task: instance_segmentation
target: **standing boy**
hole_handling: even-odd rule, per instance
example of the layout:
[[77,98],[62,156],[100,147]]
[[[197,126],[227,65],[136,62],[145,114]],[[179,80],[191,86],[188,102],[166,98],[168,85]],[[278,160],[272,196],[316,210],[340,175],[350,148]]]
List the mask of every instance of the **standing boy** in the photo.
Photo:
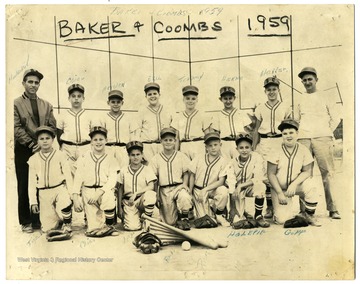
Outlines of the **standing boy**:
[[53,114],[53,108],[51,104],[37,96],[37,92],[40,86],[40,83],[44,76],[38,70],[30,69],[24,72],[22,84],[24,88],[24,92],[21,96],[14,100],[14,138],[15,142],[14,149],[14,158],[17,181],[18,203],[18,216],[22,231],[28,233],[33,233],[33,226],[39,226],[39,215],[31,213],[29,206],[28,181],[28,166],[27,162],[32,155],[39,150],[35,133],[36,129],[40,126],[44,125],[49,126],[55,130],[56,128],[56,121]]
[[[276,127],[286,118],[290,117],[291,113],[291,108],[281,101],[279,99],[280,87],[279,89],[280,81],[275,77],[268,77],[264,82],[265,93],[267,96],[267,101],[258,105],[255,110],[256,124],[254,132],[254,137],[253,150],[255,150],[262,155],[266,162],[267,157],[271,152],[273,148],[282,143],[281,133]],[[265,218],[269,219],[273,217],[273,209],[271,197],[271,191],[269,185],[266,188],[266,197],[267,205]]]
[[[42,126],[36,129],[37,144],[41,149],[28,160],[29,168],[29,200],[31,211],[36,214],[40,214],[40,219],[42,227],[42,231],[47,233],[49,230],[57,228],[60,223],[63,223],[61,231],[71,233],[72,207],[72,202],[70,198],[69,192],[73,187],[73,182],[70,167],[65,154],[58,150],[53,149],[52,145],[55,137],[55,131],[50,127],[46,126]],[[39,206],[37,198],[37,190],[39,193]]]
[[282,121],[278,128],[282,133],[283,143],[274,148],[272,153],[268,158],[267,172],[269,181],[272,187],[271,190],[274,209],[274,219],[275,223],[282,224],[292,217],[292,198],[295,194],[299,196],[300,201],[305,207],[303,214],[309,224],[316,226],[322,226],[314,216],[317,204],[316,198],[317,194],[312,178],[310,178],[312,166],[314,161],[308,149],[303,145],[297,142],[299,124],[295,121],[291,119],[287,119]]
[[84,94],[85,90],[83,86],[79,84],[73,84],[68,87],[68,99],[71,105],[70,109],[63,112],[58,116],[57,123],[57,138],[62,150],[67,156],[71,166],[73,176],[75,172],[75,163],[80,156],[84,155],[84,153],[90,150],[90,141],[88,136],[91,126],[91,118],[82,106],[85,99]]
[[189,211],[193,208],[192,200],[188,186],[189,177],[188,168],[190,161],[186,155],[180,152],[175,150],[176,138],[177,129],[172,128],[163,128],[160,133],[161,143],[163,147],[162,151],[154,156],[151,161],[151,166],[159,181],[155,185],[155,189],[157,193],[157,205],[159,208],[162,219],[169,225],[174,225],[183,230],[190,230],[189,215]]
[[334,186],[334,167],[333,150],[334,146],[333,141],[333,133],[340,121],[339,113],[335,113],[333,104],[324,92],[317,91],[317,80],[318,82],[317,71],[312,67],[304,67],[298,75],[306,89],[306,93],[301,94],[296,99],[298,100],[297,111],[295,114],[295,118],[300,120],[299,142],[306,146],[314,156],[319,167],[323,183],[327,208],[330,218],[335,219],[342,219],[335,203],[333,194]]
[[131,118],[128,113],[124,113],[121,109],[124,103],[124,97],[122,92],[118,90],[113,90],[108,93],[108,104],[110,108],[110,112],[108,112],[100,118],[99,124],[107,129],[108,133],[106,146],[108,153],[114,155],[117,160],[118,160],[120,168],[127,166],[129,163],[129,159],[128,154],[126,150],[126,144],[131,141],[136,140],[135,130],[131,128],[133,124]]
[[[74,202],[74,208],[76,212],[81,212],[84,208],[87,219],[87,230],[85,234],[90,237],[102,237],[114,233],[115,215],[115,207],[116,205],[114,191],[119,170],[118,164],[115,158],[105,152],[105,147],[107,140],[107,130],[101,126],[97,126],[92,128],[89,134],[91,141],[92,150],[87,152],[83,156],[79,158],[76,164],[76,170],[74,182],[74,187],[72,191],[72,198]],[[81,191],[83,205],[80,200],[79,195]]]
[[122,168],[118,177],[118,182],[120,186],[118,193],[118,215],[123,221],[124,229],[132,231],[141,229],[141,224],[140,217],[143,212],[150,217],[152,216],[156,201],[156,193],[154,190],[154,184],[156,180],[156,177],[151,168],[142,164],[143,154],[143,144],[138,141],[130,141],[126,146],[130,162],[128,166]]
[[241,132],[248,131],[252,131],[252,121],[250,118],[249,114],[234,107],[234,102],[236,98],[235,93],[235,89],[229,86],[225,86],[220,89],[220,96],[219,100],[223,103],[224,108],[220,112],[218,115],[213,118],[213,127],[220,132],[222,143],[222,147],[221,151],[223,156],[229,161],[237,156],[237,152],[234,145],[235,137]]
[[238,218],[234,218],[234,224],[236,219],[244,220],[246,219],[245,212],[245,201],[246,197],[255,197],[254,201],[255,209],[255,214],[254,216],[256,224],[261,227],[265,228],[271,225],[267,222],[266,222],[262,214],[265,194],[266,187],[264,183],[266,179],[266,171],[263,159],[260,154],[252,151],[253,140],[250,134],[242,132],[238,135],[235,141],[237,151],[239,155],[233,159],[231,164],[232,172],[236,179],[235,188],[230,188],[230,211],[237,211],[239,214]]
[[203,143],[204,137],[204,130],[210,126],[210,119],[206,120],[205,113],[199,111],[196,107],[198,101],[199,89],[195,86],[185,86],[182,90],[183,97],[183,101],[185,105],[185,110],[175,115],[173,125],[179,132],[180,151],[187,155],[192,161],[196,155],[203,155],[205,151]]
[[152,157],[156,154],[161,151],[160,139],[159,135],[161,130],[165,127],[169,127],[171,123],[172,119],[170,112],[166,110],[162,104],[160,104],[160,86],[156,83],[147,83],[144,88],[146,98],[148,102],[148,106],[139,110],[138,123],[138,128],[140,132],[140,139],[144,145],[144,157],[146,161],[150,161]]
[[[190,163],[189,169],[190,173],[189,186],[191,192],[193,192],[195,213],[196,217],[200,218],[206,215],[216,218],[217,223],[228,228],[230,225],[226,219],[226,207],[228,200],[228,189],[224,185],[227,173],[227,162],[221,155],[221,142],[219,132],[210,132],[205,135],[204,139],[207,154],[199,155]],[[209,199],[212,199],[214,204],[213,208],[211,210]]]

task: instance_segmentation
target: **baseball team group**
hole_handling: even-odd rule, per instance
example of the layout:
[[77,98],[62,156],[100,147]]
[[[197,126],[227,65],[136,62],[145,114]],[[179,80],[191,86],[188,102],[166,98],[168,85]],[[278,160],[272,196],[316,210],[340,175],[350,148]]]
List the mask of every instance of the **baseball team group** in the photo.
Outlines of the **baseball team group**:
[[[148,224],[141,215],[153,216],[154,210],[159,210],[158,218],[165,223],[183,230],[221,226],[242,229],[257,227],[267,228],[271,224],[292,227],[312,225],[322,226],[315,213],[319,196],[319,188],[313,177],[315,159],[321,174],[329,218],[341,219],[334,198],[334,181],[333,134],[340,121],[340,112],[334,110],[334,102],[330,101],[326,93],[317,89],[318,75],[314,67],[304,67],[298,75],[305,89],[304,93],[295,95],[295,103],[292,107],[281,100],[279,79],[275,77],[266,78],[264,82],[264,99],[251,111],[235,108],[236,92],[232,86],[220,87],[219,98],[222,105],[217,112],[205,112],[197,109],[198,97],[201,93],[196,86],[191,85],[182,87],[183,110],[175,113],[161,103],[160,85],[155,82],[147,83],[144,87],[144,99],[149,103],[134,115],[123,111],[124,95],[121,90],[112,90],[108,93],[107,102],[110,111],[95,115],[82,107],[85,97],[85,87],[79,84],[73,84],[68,87],[69,108],[54,116],[52,104],[36,95],[44,75],[34,69],[25,70],[22,82],[25,92],[14,100],[14,144],[18,199],[18,218],[23,232],[32,233],[37,228],[46,233],[49,241],[68,239],[72,237],[72,212],[83,212],[85,235],[89,237],[100,237],[117,235],[119,229],[148,231]],[[299,213],[294,215],[292,201],[295,194],[299,196]],[[249,200],[254,203],[254,211],[247,213],[245,203]]]

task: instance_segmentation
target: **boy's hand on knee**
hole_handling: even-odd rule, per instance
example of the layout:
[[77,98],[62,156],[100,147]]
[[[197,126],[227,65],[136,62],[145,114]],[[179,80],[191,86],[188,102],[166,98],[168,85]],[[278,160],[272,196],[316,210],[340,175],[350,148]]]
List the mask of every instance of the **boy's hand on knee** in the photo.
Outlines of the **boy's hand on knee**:
[[32,206],[31,204],[31,210],[33,214],[38,214],[39,212],[39,208],[37,204],[33,204]]
[[281,193],[279,194],[278,195],[278,199],[280,204],[283,205],[287,205],[287,200],[284,194],[285,193]]
[[92,197],[89,198],[88,203],[89,204],[95,204],[104,193],[104,191],[100,189],[96,190]]
[[286,193],[285,191],[285,196],[289,197],[290,198],[294,196],[296,191],[296,187],[298,187],[293,184],[290,184],[288,187]]
[[132,194],[128,201],[128,205],[131,206],[135,205],[134,204],[135,198],[136,198],[136,194]]
[[82,203],[80,199],[78,194],[73,194],[72,198],[73,202],[73,204],[75,212],[81,212],[83,209]]

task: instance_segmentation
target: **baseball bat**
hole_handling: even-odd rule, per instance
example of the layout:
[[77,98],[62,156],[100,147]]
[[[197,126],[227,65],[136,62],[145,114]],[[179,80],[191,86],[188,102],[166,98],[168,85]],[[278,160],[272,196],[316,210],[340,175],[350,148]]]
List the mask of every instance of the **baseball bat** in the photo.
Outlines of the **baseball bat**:
[[184,237],[197,243],[215,250],[219,247],[218,243],[217,243],[213,240],[209,239],[208,237],[204,237],[199,235],[198,232],[190,231],[184,231],[157,220],[145,215],[146,214],[142,214],[142,218],[146,219],[154,223],[169,229],[179,235],[184,236]]

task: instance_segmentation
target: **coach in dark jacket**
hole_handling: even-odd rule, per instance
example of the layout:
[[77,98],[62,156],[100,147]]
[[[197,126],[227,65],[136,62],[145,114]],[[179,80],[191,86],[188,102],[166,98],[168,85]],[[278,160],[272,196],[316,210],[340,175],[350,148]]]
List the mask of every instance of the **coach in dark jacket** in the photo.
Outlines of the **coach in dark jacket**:
[[18,212],[19,222],[22,227],[22,232],[33,233],[32,223],[39,223],[38,214],[31,214],[28,195],[28,166],[27,162],[32,154],[39,150],[35,134],[36,128],[43,125],[49,126],[56,130],[56,121],[53,114],[53,108],[50,103],[38,97],[37,92],[40,86],[40,82],[44,77],[38,70],[30,69],[25,71],[23,78],[24,93],[19,97],[14,100],[14,123],[15,157],[15,165],[18,188]]

